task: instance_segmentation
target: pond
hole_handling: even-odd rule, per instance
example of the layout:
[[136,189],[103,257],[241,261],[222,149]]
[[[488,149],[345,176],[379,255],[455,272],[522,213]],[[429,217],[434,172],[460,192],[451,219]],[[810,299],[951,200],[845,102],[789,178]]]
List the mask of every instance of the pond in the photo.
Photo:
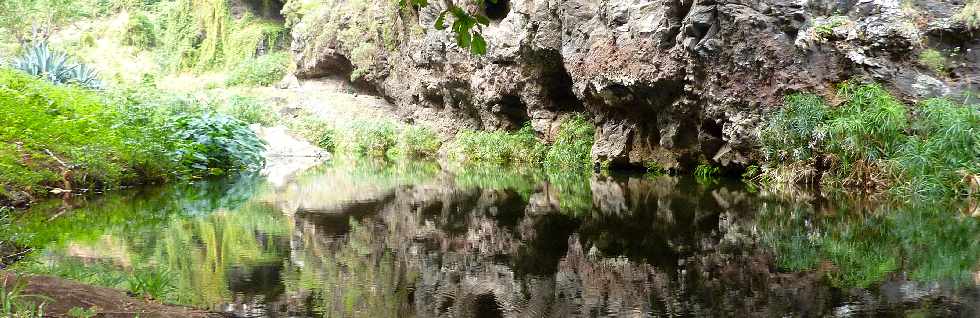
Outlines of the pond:
[[273,183],[257,175],[123,191],[72,202],[55,201],[36,206],[16,222],[23,239],[41,248],[13,268],[153,295],[162,301],[191,305],[248,317],[548,317],[745,316],[980,316],[980,224],[967,203],[880,204],[865,199],[820,197],[804,191],[771,193],[739,182],[697,180],[680,177],[562,175],[491,168],[442,169],[436,164],[405,162],[395,164],[360,160],[337,160]]

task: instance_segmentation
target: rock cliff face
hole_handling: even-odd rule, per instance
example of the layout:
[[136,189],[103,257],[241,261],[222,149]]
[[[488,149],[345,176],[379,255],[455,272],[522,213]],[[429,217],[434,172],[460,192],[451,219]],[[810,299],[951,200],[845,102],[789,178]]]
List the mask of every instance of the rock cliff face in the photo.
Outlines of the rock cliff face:
[[[420,10],[399,9],[389,1],[368,2],[328,0],[312,7],[299,0],[290,0],[284,10],[292,32],[298,78],[313,78],[339,75],[392,101],[407,120],[438,121],[446,128],[513,129],[529,123],[546,139],[553,135],[563,115],[572,112],[588,112],[598,128],[592,158],[620,165],[634,165],[653,160],[665,167],[689,168],[702,158],[739,166],[759,159],[757,141],[759,127],[790,92],[806,91],[829,94],[836,83],[853,78],[881,82],[908,102],[940,95],[966,96],[978,91],[979,34],[960,18],[966,1],[911,0],[503,0],[482,9],[465,0],[454,0],[473,12],[485,12],[492,22],[483,30],[490,44],[487,56],[475,56],[457,47],[451,33],[432,28],[442,4],[439,0]],[[918,57],[928,50],[938,50],[944,57],[945,71],[926,66]]]

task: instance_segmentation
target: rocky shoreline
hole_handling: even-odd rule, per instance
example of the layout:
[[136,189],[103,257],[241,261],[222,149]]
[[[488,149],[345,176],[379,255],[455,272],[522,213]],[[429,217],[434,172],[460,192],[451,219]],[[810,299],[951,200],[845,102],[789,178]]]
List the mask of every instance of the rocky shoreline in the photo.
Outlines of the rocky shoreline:
[[[328,0],[317,10],[304,12],[287,4],[284,12],[293,37],[292,49],[299,78],[341,77],[392,102],[406,121],[435,121],[449,134],[458,129],[512,130],[528,124],[547,139],[552,139],[562,118],[573,112],[586,112],[598,128],[592,158],[619,166],[639,166],[652,161],[662,167],[689,170],[706,159],[723,166],[745,166],[763,159],[759,152],[758,133],[770,114],[782,107],[784,95],[796,92],[814,92],[832,98],[834,85],[850,79],[879,82],[907,103],[941,95],[968,101],[978,88],[978,39],[970,25],[957,17],[966,5],[959,1],[847,1],[641,0],[500,1],[491,8],[481,8],[456,0],[472,12],[486,12],[492,23],[483,30],[490,44],[487,56],[475,56],[457,47],[451,31],[431,28],[441,9],[439,2],[421,9],[398,8],[391,4],[361,4]],[[919,58],[932,49],[944,57],[944,70],[929,69]]]

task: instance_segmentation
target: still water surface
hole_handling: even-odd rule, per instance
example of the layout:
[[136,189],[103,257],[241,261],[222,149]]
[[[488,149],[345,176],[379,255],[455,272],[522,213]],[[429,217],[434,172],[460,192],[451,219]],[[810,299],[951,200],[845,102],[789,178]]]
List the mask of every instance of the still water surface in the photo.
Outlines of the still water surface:
[[806,194],[764,193],[740,183],[706,183],[684,178],[629,176],[565,176],[474,168],[446,172],[432,164],[412,163],[390,164],[350,160],[326,164],[273,184],[258,175],[122,192],[72,203],[54,202],[34,208],[19,224],[43,250],[18,268],[126,289],[141,280],[162,300],[253,317],[474,317],[855,316],[980,317],[980,224],[964,204],[881,205],[853,199],[827,199]]

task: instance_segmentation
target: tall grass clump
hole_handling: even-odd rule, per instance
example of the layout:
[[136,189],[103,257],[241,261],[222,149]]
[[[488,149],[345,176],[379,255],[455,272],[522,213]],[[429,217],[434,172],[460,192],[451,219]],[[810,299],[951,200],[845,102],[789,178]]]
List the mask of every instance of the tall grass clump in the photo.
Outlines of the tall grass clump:
[[957,104],[946,99],[930,99],[919,104],[914,112],[910,135],[897,151],[893,162],[901,179],[897,189],[902,193],[929,196],[955,194],[970,195],[970,187],[980,173],[980,107],[976,105],[969,106]]
[[383,121],[365,121],[352,125],[351,130],[344,141],[345,150],[351,153],[359,155],[365,155],[375,157],[387,157],[390,151],[394,150],[398,142],[398,126],[393,122],[381,120]]
[[[980,155],[980,112],[976,105],[960,105],[945,99],[932,99],[915,106],[912,111],[879,85],[845,82],[838,87],[837,95],[844,103],[831,109],[822,99],[814,95],[798,94],[787,97],[785,107],[776,114],[763,129],[760,135],[763,151],[770,162],[765,168],[770,176],[776,171],[801,175],[821,169],[821,184],[839,188],[889,189],[896,193],[935,196],[969,193],[969,188],[980,173],[978,166]],[[815,178],[788,178],[793,181],[813,181]]]
[[269,86],[281,80],[288,72],[289,56],[285,53],[280,52],[265,55],[255,58],[247,59],[239,64],[231,70],[225,83],[230,86],[245,85]]
[[771,160],[788,160],[807,161],[812,159],[815,151],[819,151],[823,137],[818,129],[827,117],[829,109],[821,97],[811,94],[794,94],[786,97],[784,107],[768,123],[761,132],[760,137],[763,147],[764,154]]
[[318,147],[331,152],[337,150],[340,136],[337,130],[329,123],[305,111],[293,118],[286,120],[286,124],[290,131],[295,133],[304,138]]
[[398,155],[408,158],[426,158],[430,159],[436,157],[442,144],[442,140],[436,132],[426,127],[418,126],[406,126],[400,130],[397,149]]
[[276,117],[272,110],[259,100],[252,97],[235,95],[226,100],[221,111],[243,122],[250,124],[259,124],[263,126],[270,126],[274,124]]
[[886,186],[890,177],[883,161],[894,156],[897,150],[907,139],[905,132],[909,126],[908,114],[904,105],[878,84],[861,85],[844,82],[838,89],[838,95],[846,100],[844,104],[834,109],[824,127],[826,135],[826,151],[832,155],[830,162],[835,171],[835,177],[825,181],[858,187],[875,188]]
[[26,282],[22,280],[12,279],[6,276],[3,281],[0,281],[0,313],[3,317],[22,318],[39,318],[45,316],[44,311],[45,303],[52,300],[46,296],[25,294]]
[[515,132],[508,132],[498,131],[494,132],[480,131],[463,131],[459,133],[451,146],[449,153],[449,157],[462,163],[504,165],[508,164],[525,165],[539,164],[543,161],[548,147],[537,139],[533,130],[529,125]]
[[587,170],[592,168],[591,150],[594,142],[595,126],[584,116],[580,114],[576,114],[562,122],[555,140],[545,155],[544,164],[550,169],[564,169]]

